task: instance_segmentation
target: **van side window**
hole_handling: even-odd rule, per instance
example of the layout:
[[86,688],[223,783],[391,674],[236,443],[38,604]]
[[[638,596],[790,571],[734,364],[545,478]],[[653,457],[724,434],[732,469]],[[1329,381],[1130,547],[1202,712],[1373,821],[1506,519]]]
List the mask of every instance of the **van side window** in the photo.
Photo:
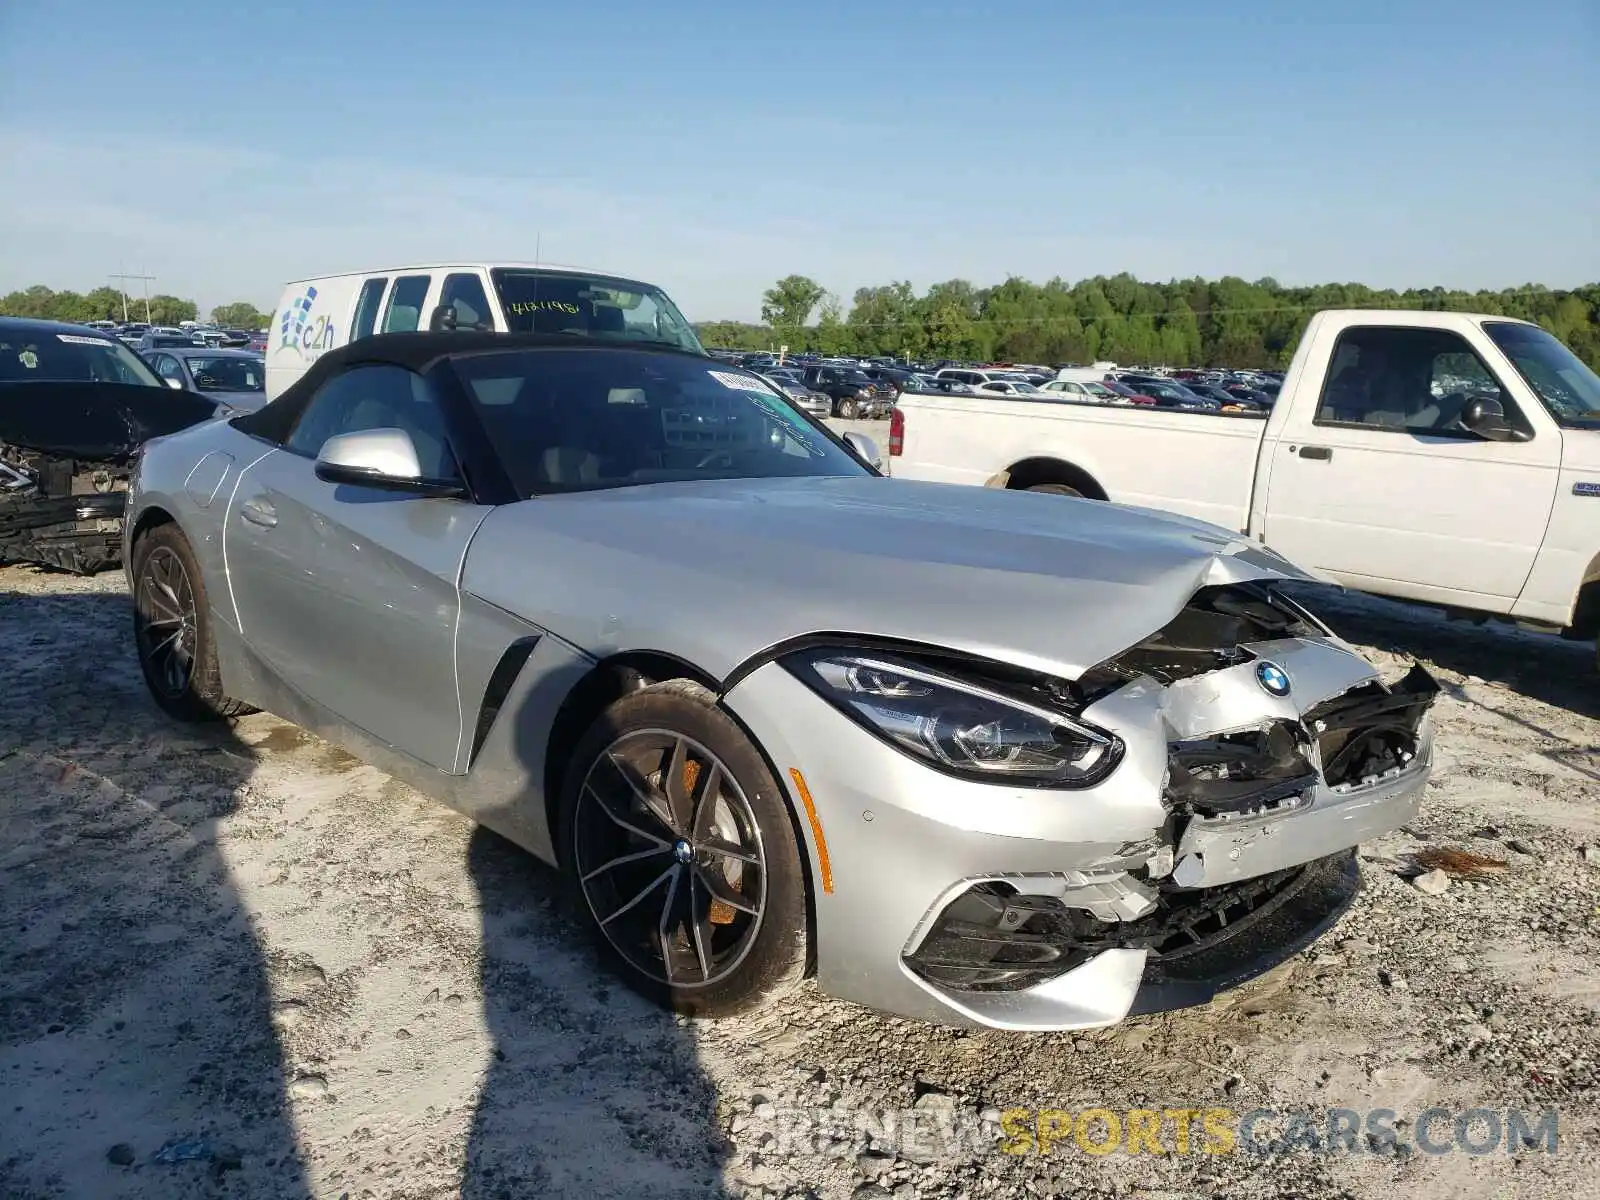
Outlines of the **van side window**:
[[1487,366],[1460,336],[1448,330],[1402,327],[1358,326],[1343,330],[1335,344],[1315,418],[1316,425],[1343,425],[1428,436],[1471,437],[1459,424],[1459,416],[1468,399],[1489,395],[1502,401],[1509,424],[1532,431]]
[[455,327],[459,329],[492,329],[493,325],[488,302],[482,282],[478,274],[462,272],[448,275],[443,284],[439,307],[454,310]]
[[416,331],[419,326],[421,312],[431,281],[431,276],[403,276],[396,280],[390,295],[382,326],[382,332],[403,332]]
[[352,327],[351,341],[372,335],[375,327],[380,303],[388,281],[386,277],[368,278],[363,284],[359,294]]

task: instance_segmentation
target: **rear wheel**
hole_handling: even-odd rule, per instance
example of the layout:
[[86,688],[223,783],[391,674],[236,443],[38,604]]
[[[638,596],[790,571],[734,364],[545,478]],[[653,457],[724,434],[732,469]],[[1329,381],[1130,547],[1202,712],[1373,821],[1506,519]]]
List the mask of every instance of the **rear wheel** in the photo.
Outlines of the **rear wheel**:
[[133,585],[135,643],[142,672],[154,700],[169,715],[188,722],[212,721],[256,711],[224,694],[212,635],[210,611],[199,565],[187,540],[175,524],[158,526],[135,542],[130,573]]
[[797,837],[783,793],[755,748],[729,717],[689,690],[667,684],[644,689],[614,703],[579,742],[563,786],[558,845],[563,868],[602,955],[629,986],[666,1007],[693,1015],[721,1017],[777,1000],[804,977],[808,951],[805,887]]
[[1083,498],[1083,492],[1064,484],[1045,483],[1033,485],[1025,489],[1029,491]]

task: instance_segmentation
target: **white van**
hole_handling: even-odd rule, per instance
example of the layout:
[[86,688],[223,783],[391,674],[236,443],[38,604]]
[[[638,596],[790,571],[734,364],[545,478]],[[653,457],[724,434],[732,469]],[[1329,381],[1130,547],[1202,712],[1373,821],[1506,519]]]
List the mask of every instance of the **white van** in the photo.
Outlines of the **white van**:
[[1062,368],[1057,371],[1054,379],[1058,382],[1087,383],[1092,382],[1099,383],[1104,381],[1108,373],[1108,369],[1097,365],[1093,367],[1072,367]]
[[410,266],[305,279],[289,283],[275,312],[266,353],[265,392],[269,401],[293,384],[321,354],[371,334],[419,330],[476,329],[518,332],[570,333],[670,344],[699,353],[705,352],[689,322],[658,286],[605,273],[548,264],[490,263],[448,263]]

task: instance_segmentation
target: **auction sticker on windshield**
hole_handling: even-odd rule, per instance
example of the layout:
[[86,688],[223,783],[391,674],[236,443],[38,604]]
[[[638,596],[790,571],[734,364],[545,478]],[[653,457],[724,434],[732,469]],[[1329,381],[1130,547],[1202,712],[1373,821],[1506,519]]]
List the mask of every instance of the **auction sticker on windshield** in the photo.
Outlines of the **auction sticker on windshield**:
[[768,394],[776,394],[762,381],[753,377],[736,373],[711,370],[708,375],[724,386],[731,389]]
[[106,339],[97,337],[66,334],[56,334],[58,340],[65,343],[96,346],[105,346],[109,344]]

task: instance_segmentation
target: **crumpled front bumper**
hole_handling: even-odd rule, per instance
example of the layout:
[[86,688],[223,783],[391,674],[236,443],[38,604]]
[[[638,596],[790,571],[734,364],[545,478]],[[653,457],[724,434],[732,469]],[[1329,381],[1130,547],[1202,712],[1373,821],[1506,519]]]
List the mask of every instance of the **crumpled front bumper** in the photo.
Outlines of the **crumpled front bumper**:
[[[725,706],[756,736],[790,794],[810,856],[819,984],[831,994],[919,1020],[1014,1029],[1078,1028],[1115,1023],[1131,1013],[1199,1003],[1293,955],[1335,921],[1356,892],[1353,846],[1403,825],[1416,814],[1431,766],[1430,681],[1424,673],[1385,689],[1365,660],[1332,638],[1290,638],[1248,646],[1244,663],[1163,686],[1143,677],[1085,709],[1084,718],[1122,738],[1126,753],[1117,771],[1093,789],[1044,791],[975,783],[935,773],[848,720],[775,662],[753,672],[724,697]],[[1261,740],[1263,730],[1292,731],[1302,758],[1257,789],[1207,785],[1185,766]],[[1415,736],[1409,760],[1365,760],[1341,713],[1372,723],[1396,708]],[[1276,663],[1293,684],[1287,696],[1269,695],[1254,675],[1259,661]],[[1343,755],[1342,775],[1332,783],[1323,768]]]

